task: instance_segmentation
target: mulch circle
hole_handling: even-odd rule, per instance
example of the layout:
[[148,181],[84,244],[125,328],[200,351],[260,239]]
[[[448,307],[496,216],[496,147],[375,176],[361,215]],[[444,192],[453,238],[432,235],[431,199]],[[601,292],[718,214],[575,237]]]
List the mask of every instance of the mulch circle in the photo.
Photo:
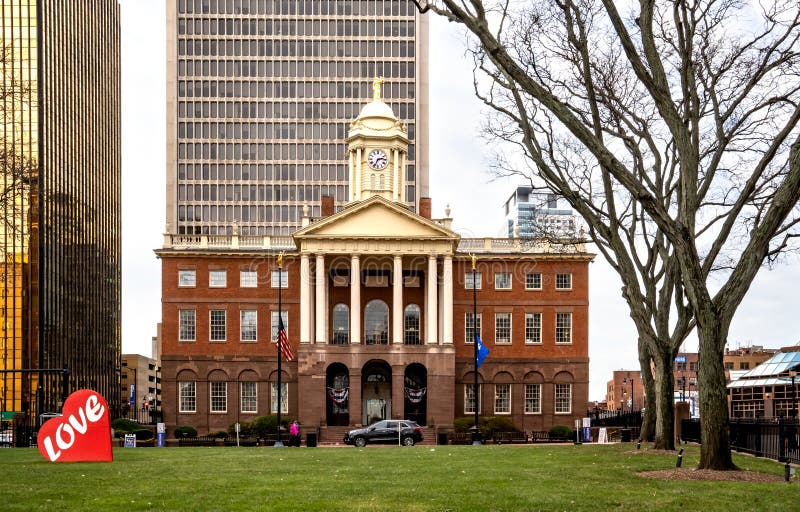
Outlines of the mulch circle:
[[[778,475],[742,470],[727,471],[709,470],[704,470],[688,467],[680,467],[661,470],[640,472],[636,474],[644,478],[674,480],[715,481],[740,482],[771,483],[784,482],[784,478]],[[636,454],[669,455],[678,456],[678,451],[667,450],[647,449],[645,450],[631,450],[623,453],[630,455]]]
[[784,482],[783,477],[776,475],[750,471],[741,470],[729,471],[705,470],[690,468],[672,468],[663,470],[641,472],[637,475],[644,478],[676,480],[713,481],[742,482],[767,483],[773,483]]

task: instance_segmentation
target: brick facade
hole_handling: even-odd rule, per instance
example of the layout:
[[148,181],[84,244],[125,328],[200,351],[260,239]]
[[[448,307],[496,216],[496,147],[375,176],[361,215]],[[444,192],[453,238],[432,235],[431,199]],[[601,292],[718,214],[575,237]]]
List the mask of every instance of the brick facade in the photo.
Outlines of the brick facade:
[[[272,272],[276,270],[275,254],[269,252],[204,250],[186,251],[158,250],[162,263],[163,317],[162,366],[163,408],[168,430],[180,425],[192,425],[202,433],[228,429],[234,422],[245,422],[270,412],[270,385],[278,380],[276,350],[272,337],[271,313],[278,310],[278,288],[272,287]],[[507,415],[522,430],[545,430],[556,424],[572,425],[588,401],[588,257],[584,255],[529,255],[513,254],[480,258],[476,267],[481,276],[481,289],[477,290],[477,309],[481,319],[481,339],[491,352],[479,370],[481,415]],[[297,359],[283,363],[283,381],[288,383],[288,418],[298,418],[305,427],[325,426],[330,418],[330,368],[345,368],[349,379],[349,426],[370,421],[364,408],[370,396],[381,397],[387,402],[386,417],[406,417],[409,400],[404,395],[406,371],[412,364],[425,375],[424,416],[419,421],[430,426],[451,427],[454,418],[473,414],[465,411],[465,388],[473,383],[473,344],[465,341],[465,315],[473,312],[472,289],[465,286],[465,275],[472,272],[468,255],[456,254],[452,264],[452,343],[443,343],[441,318],[437,344],[426,343],[426,278],[423,270],[403,288],[403,309],[412,303],[420,307],[420,345],[389,342],[375,345],[364,344],[300,343],[301,289],[299,254],[287,254],[282,262],[289,286],[281,290],[282,307],[288,314],[287,335]],[[389,306],[388,334],[392,334],[392,276],[380,287],[361,286],[360,302],[362,323],[366,305],[377,298]],[[327,267],[327,323],[332,333],[334,306],[350,303],[351,292],[349,283],[334,285],[334,276]],[[196,403],[194,412],[180,413],[178,382],[195,382]],[[256,342],[240,340],[240,311],[257,311]],[[210,341],[210,310],[225,311],[225,341]],[[179,311],[195,311],[194,340],[179,341]],[[256,412],[241,412],[241,382],[254,382],[257,392]],[[510,342],[498,344],[495,338],[495,314],[509,314],[511,319]],[[541,314],[541,342],[526,343],[526,314]],[[556,343],[556,314],[571,314],[570,339],[565,343]],[[219,413],[209,410],[212,384],[224,388],[227,405]],[[367,381],[363,372],[367,367],[386,368],[387,383]],[[226,271],[226,287],[209,287],[209,271]],[[256,271],[257,287],[240,287],[240,270]],[[495,289],[496,273],[511,274],[511,289]],[[556,385],[562,391],[569,389],[568,403],[555,412]],[[195,286],[179,286],[179,272],[194,270]],[[540,274],[541,289],[526,289],[526,274]],[[500,399],[500,411],[494,411],[497,388],[510,393],[508,406]],[[556,274],[571,275],[569,288],[556,290]],[[526,412],[526,391],[530,392],[528,406],[535,405],[535,388],[539,391],[540,410]],[[403,258],[403,268],[417,268],[413,255]],[[325,264],[335,267],[340,260],[331,257]],[[444,278],[440,269],[438,281],[439,289]]]

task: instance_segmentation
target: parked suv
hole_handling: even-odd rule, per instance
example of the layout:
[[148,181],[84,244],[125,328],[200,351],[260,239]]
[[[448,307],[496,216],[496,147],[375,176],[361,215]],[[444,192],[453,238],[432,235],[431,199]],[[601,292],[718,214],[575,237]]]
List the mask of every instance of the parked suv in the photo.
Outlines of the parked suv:
[[364,428],[352,430],[346,433],[344,437],[344,443],[362,447],[369,443],[375,443],[396,444],[399,442],[405,446],[411,446],[423,440],[423,434],[422,429],[416,422],[408,420],[383,420]]

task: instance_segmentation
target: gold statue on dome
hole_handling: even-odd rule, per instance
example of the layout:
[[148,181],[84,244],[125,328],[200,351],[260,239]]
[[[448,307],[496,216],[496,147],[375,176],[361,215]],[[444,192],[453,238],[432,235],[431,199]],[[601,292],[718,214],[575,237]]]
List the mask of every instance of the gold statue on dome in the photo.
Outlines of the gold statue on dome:
[[384,82],[384,79],[381,77],[375,77],[372,82],[373,96],[373,101],[381,101],[381,86]]

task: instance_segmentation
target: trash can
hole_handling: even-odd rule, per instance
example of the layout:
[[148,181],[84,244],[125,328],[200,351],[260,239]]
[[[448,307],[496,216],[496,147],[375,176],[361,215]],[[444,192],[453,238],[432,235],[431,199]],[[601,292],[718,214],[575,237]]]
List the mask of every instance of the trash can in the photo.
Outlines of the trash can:
[[440,445],[446,445],[448,444],[447,433],[445,432],[439,432],[437,435],[437,444]]
[[621,442],[631,442],[631,429],[622,429],[621,432]]
[[317,445],[317,433],[315,432],[308,432],[306,436],[306,443],[307,447],[316,447]]

